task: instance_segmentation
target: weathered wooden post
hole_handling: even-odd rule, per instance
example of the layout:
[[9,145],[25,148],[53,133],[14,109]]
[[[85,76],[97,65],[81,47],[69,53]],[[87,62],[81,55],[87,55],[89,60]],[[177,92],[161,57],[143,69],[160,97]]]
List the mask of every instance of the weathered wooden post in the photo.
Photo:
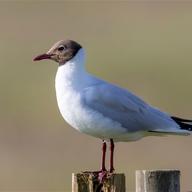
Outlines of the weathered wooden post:
[[178,170],[137,170],[136,173],[136,192],[180,192],[180,171]]
[[98,177],[98,173],[90,172],[85,172],[87,173],[82,173],[72,174],[72,192],[125,192],[125,176],[124,174],[112,173],[114,174],[109,173],[108,172],[102,183],[100,183]]

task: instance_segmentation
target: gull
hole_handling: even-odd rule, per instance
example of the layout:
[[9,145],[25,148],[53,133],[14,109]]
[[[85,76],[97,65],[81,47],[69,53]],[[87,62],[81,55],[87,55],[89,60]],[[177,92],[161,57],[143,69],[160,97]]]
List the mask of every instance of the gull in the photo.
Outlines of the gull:
[[190,135],[192,132],[192,120],[185,119],[169,115],[168,113],[163,112],[147,103],[140,98],[129,91],[116,85],[110,83],[96,77],[87,72],[85,68],[85,50],[80,44],[72,40],[61,40],[53,45],[48,52],[40,55],[34,58],[34,61],[49,59],[58,62],[58,69],[56,74],[55,83],[56,94],[58,106],[61,114],[67,123],[77,130],[83,133],[99,138],[103,140],[101,168],[100,173],[104,175],[107,170],[105,165],[106,149],[106,141],[110,141],[110,164],[109,171],[111,174],[114,170],[114,142],[121,142],[135,141],[147,136],[178,135]]

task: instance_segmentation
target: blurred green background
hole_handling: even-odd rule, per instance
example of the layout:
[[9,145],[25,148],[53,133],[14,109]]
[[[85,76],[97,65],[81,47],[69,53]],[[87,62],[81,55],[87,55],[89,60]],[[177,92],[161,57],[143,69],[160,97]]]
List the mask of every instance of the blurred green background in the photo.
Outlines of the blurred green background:
[[[145,1],[117,2],[76,1],[70,2],[52,1],[13,1],[6,2],[0,1],[0,8],[0,142],[0,191],[12,190],[17,191],[71,191],[71,173],[89,170],[95,170],[99,168],[101,149],[101,140],[79,133],[66,124],[59,113],[55,97],[54,80],[57,68],[57,64],[51,61],[46,61],[39,63],[32,62],[33,57],[48,50],[52,44],[61,39],[73,39],[81,43],[87,51],[87,69],[92,73],[104,79],[129,89],[150,103],[172,114],[191,119],[192,117],[192,3],[170,1],[170,2]],[[115,156],[116,171],[126,173],[127,179],[127,191],[134,192],[135,186],[135,169],[157,169],[176,168],[182,171],[181,185],[183,191],[192,190],[192,137],[167,136],[162,138],[156,137],[146,138],[137,142],[117,144]]]

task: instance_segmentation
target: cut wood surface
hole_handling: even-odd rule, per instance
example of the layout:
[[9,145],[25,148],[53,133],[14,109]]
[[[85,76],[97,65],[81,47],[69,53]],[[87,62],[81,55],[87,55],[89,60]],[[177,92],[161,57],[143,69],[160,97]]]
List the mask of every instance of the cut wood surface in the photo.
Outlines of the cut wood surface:
[[72,192],[124,192],[126,191],[125,186],[125,176],[124,174],[116,173],[108,173],[102,183],[99,181],[98,177],[98,173],[92,172],[87,172],[83,173],[76,173],[78,174],[73,173],[72,176]]
[[136,192],[180,192],[180,171],[178,170],[137,170],[136,173]]

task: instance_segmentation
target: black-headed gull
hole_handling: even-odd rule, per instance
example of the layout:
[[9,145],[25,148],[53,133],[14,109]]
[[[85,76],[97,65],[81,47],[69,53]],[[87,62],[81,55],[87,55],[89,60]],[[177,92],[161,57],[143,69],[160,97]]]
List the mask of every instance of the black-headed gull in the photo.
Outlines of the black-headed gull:
[[111,146],[110,149],[111,153],[110,158],[110,172],[114,171],[113,163],[114,141],[134,141],[146,136],[155,136],[167,134],[185,135],[189,135],[192,130],[191,120],[188,120],[172,116],[157,109],[146,103],[141,99],[129,91],[100,79],[88,73],[85,68],[85,51],[79,43],[71,40],[61,40],[52,46],[50,50],[46,53],[38,56],[34,58],[34,61],[49,59],[56,61],[59,65],[56,76],[55,83],[56,93],[59,109],[64,119],[74,128],[83,133],[99,138],[103,140],[103,148],[101,172],[106,172],[105,164],[106,146],[105,140],[110,141]]

